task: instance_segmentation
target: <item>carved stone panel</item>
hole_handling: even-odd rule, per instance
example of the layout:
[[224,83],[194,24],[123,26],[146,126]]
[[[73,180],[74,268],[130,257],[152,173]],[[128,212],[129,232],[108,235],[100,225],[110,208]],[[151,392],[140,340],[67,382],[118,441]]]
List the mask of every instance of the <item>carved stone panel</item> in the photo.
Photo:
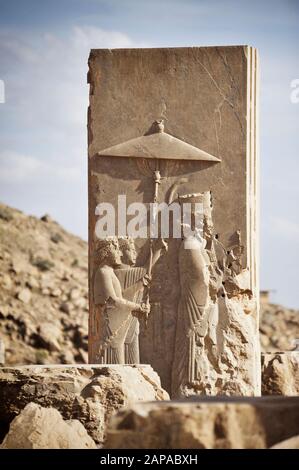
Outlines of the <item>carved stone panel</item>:
[[[255,49],[247,46],[228,47],[153,49],[91,50],[89,61],[90,104],[88,115],[89,164],[89,280],[90,304],[89,357],[90,363],[149,363],[160,375],[163,387],[175,397],[195,395],[255,395],[260,393],[260,364],[258,330],[258,284],[257,265],[258,249],[257,208],[258,202],[256,134],[257,56]],[[189,218],[187,222],[181,214],[172,209],[189,207]],[[106,216],[107,236],[103,237],[98,228]],[[128,236],[132,226],[138,227],[138,236],[134,239]],[[163,230],[163,216],[169,221],[169,234]],[[137,203],[142,203],[145,211],[136,215]],[[109,203],[115,212],[103,211],[104,203]],[[153,220],[157,221],[157,231],[152,232]],[[193,236],[185,232],[186,227],[193,230]],[[201,207],[201,218],[196,218]]]

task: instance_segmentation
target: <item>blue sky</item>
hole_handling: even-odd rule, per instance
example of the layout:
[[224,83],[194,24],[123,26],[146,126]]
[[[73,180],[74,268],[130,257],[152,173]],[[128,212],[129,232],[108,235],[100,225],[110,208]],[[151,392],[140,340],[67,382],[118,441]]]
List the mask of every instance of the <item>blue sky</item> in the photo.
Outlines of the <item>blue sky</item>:
[[299,148],[298,130],[299,104],[290,103],[291,81],[299,77],[299,0],[248,1],[238,0],[138,0],[0,0],[0,79],[5,82],[6,102],[0,106],[0,200],[27,212],[39,216],[47,212],[72,232],[87,238],[86,110],[88,101],[88,88],[86,83],[87,61],[89,49],[99,47],[149,47],[248,44],[259,48],[261,65],[261,288],[277,290],[272,296],[273,301],[299,309],[298,289],[299,269],[299,211],[297,207],[299,198],[298,164]]

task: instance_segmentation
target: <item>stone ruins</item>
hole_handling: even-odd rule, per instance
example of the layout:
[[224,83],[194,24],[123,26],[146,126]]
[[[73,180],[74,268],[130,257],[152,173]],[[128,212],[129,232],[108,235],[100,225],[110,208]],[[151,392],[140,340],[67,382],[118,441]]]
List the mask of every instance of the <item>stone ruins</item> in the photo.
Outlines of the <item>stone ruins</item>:
[[[174,398],[195,395],[260,395],[260,350],[258,334],[259,299],[257,262],[258,258],[258,232],[257,221],[258,199],[257,154],[257,51],[249,46],[155,49],[92,50],[89,59],[90,104],[88,114],[89,172],[89,285],[90,294],[89,363],[150,364],[161,378],[162,385]],[[158,226],[158,236],[130,236],[129,226],[142,235],[153,220],[139,213],[137,203],[143,203],[148,213],[150,204],[156,203],[169,208],[172,203],[190,205],[193,236],[184,234],[184,219],[179,239],[171,230],[166,237]],[[114,232],[103,238],[96,231],[105,212],[98,209],[110,203],[118,214],[112,224]],[[126,195],[126,205],[132,204],[126,234],[120,227],[120,220],[119,197]],[[201,231],[194,223],[198,206],[202,208]],[[156,220],[164,214],[158,210]]]
[[262,293],[262,315],[259,332],[258,225],[258,175],[257,128],[258,63],[256,49],[246,46],[199,48],[92,50],[89,59],[90,104],[88,113],[89,175],[89,332],[87,336],[87,244],[64,230],[46,214],[40,220],[0,204],[0,230],[2,239],[0,297],[0,449],[28,448],[33,449],[63,448],[94,449],[210,449],[299,448],[299,381],[298,312],[270,304],[266,292]]

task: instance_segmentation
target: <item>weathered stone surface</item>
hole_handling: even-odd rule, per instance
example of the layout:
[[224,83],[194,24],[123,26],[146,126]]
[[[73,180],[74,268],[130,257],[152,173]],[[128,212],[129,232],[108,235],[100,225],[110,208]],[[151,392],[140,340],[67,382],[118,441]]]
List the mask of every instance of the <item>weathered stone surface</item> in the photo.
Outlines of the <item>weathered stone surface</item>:
[[283,441],[271,447],[271,449],[299,449],[299,435],[298,435]]
[[60,413],[55,408],[45,408],[34,403],[29,403],[11,423],[9,431],[0,447],[2,449],[92,449],[96,448],[96,444],[88,434],[83,425],[77,420],[64,421]]
[[299,351],[290,352],[262,353],[262,395],[276,395],[295,396],[299,396]]
[[[6,365],[16,365],[33,363],[82,363],[82,350],[87,353],[87,324],[88,316],[87,309],[77,309],[73,301],[69,300],[70,292],[76,285],[81,292],[81,299],[87,301],[87,243],[67,233],[55,222],[50,220],[46,223],[34,217],[26,215],[19,211],[0,204],[0,211],[10,216],[0,217],[0,233],[1,237],[0,254],[0,262],[1,266],[0,279],[0,361],[4,362],[4,350]],[[263,351],[279,351],[293,349],[295,338],[299,338],[299,312],[279,305],[269,304],[266,300],[261,306],[260,336]],[[32,270],[30,258],[35,246],[41,242],[46,254],[50,252],[55,264],[50,277],[46,278],[49,285],[60,286],[62,293],[61,299],[52,297],[49,291],[46,297],[41,291],[41,282],[44,286],[44,274],[37,269]],[[38,330],[39,326],[49,321],[60,328],[61,335],[59,339],[60,351],[44,348],[49,346],[39,340]],[[19,287],[28,285],[31,290],[33,301],[28,304],[22,303],[17,297]],[[50,233],[59,233],[61,241],[53,246]],[[160,330],[156,330],[156,340],[162,341],[159,336]],[[21,235],[29,232],[28,238]]]
[[39,343],[43,347],[48,350],[53,351],[61,351],[61,346],[62,338],[60,324],[54,321],[50,323],[43,323],[37,328],[37,332],[35,337],[35,341]]
[[[256,215],[257,194],[256,99],[257,53],[251,46],[230,47],[151,49],[92,50],[89,59],[90,102],[89,113],[89,184],[90,295],[89,362],[126,362],[126,348],[131,346],[139,334],[140,362],[151,364],[161,378],[163,386],[175,397],[194,395],[252,395],[260,393],[260,357],[258,333],[258,304],[257,245],[258,233]],[[148,260],[156,257],[148,236],[141,235],[136,241],[135,259],[128,262],[118,251],[117,242],[109,250],[102,240],[97,240],[98,204],[109,202],[118,210],[117,196],[126,194],[125,208],[121,207],[122,215],[130,203],[144,203],[148,212],[151,202],[171,204],[189,202],[203,204],[203,232],[200,244],[188,250],[189,239],[174,238],[173,232],[165,237],[168,249],[159,253],[160,258],[150,270]],[[144,321],[132,326],[132,311],[146,317],[147,313],[141,304],[145,298],[151,309],[146,328]],[[134,346],[132,356],[135,362],[139,357]],[[122,272],[115,266],[122,264]]]
[[18,299],[22,301],[24,303],[29,303],[31,299],[31,293],[29,289],[25,288],[26,289],[22,289],[17,295]]
[[135,401],[144,401],[167,400],[170,396],[160,387],[160,379],[150,366],[109,366],[32,366],[0,368],[0,422],[2,427],[0,438],[4,436],[8,429],[8,425],[12,420],[28,403],[33,402],[44,407],[53,407],[61,413],[64,419],[78,419],[84,426],[90,435],[98,444],[104,440],[106,422],[114,411]]
[[184,401],[165,403],[147,403],[135,405],[129,409],[118,412],[111,420],[108,429],[106,448],[157,449],[189,449],[194,448],[221,449],[243,449],[266,448],[298,434],[299,426],[299,398],[266,397],[258,398],[210,398],[195,398]]

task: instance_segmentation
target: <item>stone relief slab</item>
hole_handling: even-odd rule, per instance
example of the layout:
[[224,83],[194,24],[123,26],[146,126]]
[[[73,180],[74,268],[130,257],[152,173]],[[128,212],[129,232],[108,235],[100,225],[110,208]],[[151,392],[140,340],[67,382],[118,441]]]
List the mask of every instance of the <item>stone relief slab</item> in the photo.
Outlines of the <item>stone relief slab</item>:
[[[90,102],[88,117],[89,154],[89,232],[90,306],[89,355],[91,363],[149,363],[160,375],[163,387],[174,397],[194,395],[254,395],[260,393],[260,377],[258,327],[258,277],[257,273],[258,241],[257,211],[258,197],[256,119],[257,99],[257,57],[255,49],[247,46],[229,47],[152,49],[92,50],[89,61]],[[151,230],[151,212],[153,204],[165,204],[157,209],[157,218],[166,214],[172,221],[177,216],[170,209],[173,204],[190,207],[190,226],[194,226],[200,206],[202,224],[194,239],[184,232],[184,220],[180,219],[180,237],[176,236],[174,228],[166,235],[158,227],[158,238],[153,238]],[[104,237],[98,237],[97,226],[101,215],[98,208],[101,203],[110,203],[115,210],[114,234]],[[133,239],[123,232],[123,216],[128,226],[139,225],[142,236]],[[145,212],[137,218],[134,209],[136,203],[144,204]],[[131,212],[126,209],[131,203]]]

